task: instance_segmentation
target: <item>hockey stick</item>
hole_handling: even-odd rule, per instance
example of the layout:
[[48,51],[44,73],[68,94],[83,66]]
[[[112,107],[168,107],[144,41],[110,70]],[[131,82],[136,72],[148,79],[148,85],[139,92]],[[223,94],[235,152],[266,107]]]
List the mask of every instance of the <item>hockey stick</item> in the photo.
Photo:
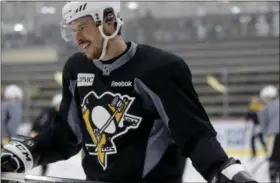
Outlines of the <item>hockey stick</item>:
[[259,162],[253,167],[251,172],[253,175],[261,168],[264,163],[268,161],[268,159],[266,158],[264,159]]
[[113,118],[115,117],[118,112],[117,109],[113,114],[107,121],[98,133],[101,135],[107,128],[111,123],[112,121],[113,123]]
[[[18,182],[22,183],[27,182],[41,182],[39,183],[48,182],[59,182],[80,183],[91,183],[88,181],[77,179],[69,179],[56,177],[40,176],[28,175],[21,173],[3,172],[1,174],[1,181],[5,181],[10,182],[8,181],[14,182]],[[102,183],[100,182],[90,182],[93,183]]]
[[6,181],[12,181],[21,182],[25,182],[25,174],[15,173],[3,173],[2,171],[1,176],[1,181],[5,180]]
[[123,99],[125,100],[121,101],[121,105],[120,106],[116,106],[116,110],[115,111],[112,115],[107,121],[104,125],[100,130],[98,133],[101,135],[107,128],[111,123],[112,121],[113,123],[113,120],[117,114],[118,113],[119,113],[122,108],[122,105],[125,104],[126,100],[127,102],[127,99]]

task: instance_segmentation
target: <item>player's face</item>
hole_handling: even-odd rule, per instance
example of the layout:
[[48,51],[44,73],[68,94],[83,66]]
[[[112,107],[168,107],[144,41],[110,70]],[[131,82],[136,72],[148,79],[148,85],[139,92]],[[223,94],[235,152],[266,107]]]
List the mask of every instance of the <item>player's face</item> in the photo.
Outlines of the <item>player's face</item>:
[[91,17],[83,17],[85,18],[78,19],[72,22],[71,21],[71,26],[72,30],[74,33],[74,38],[80,49],[85,53],[87,57],[91,59],[95,59],[99,58],[102,52],[102,37],[98,29],[98,28]]

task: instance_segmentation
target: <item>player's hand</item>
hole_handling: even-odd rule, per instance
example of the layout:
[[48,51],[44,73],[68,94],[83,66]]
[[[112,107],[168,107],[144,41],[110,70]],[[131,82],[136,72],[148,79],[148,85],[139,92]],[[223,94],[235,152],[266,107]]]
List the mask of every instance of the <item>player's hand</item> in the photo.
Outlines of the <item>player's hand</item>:
[[240,164],[240,161],[230,158],[221,168],[214,176],[213,175],[209,182],[212,183],[259,183],[251,177],[249,173],[245,171],[244,167]]
[[3,145],[9,144],[7,143],[11,140],[10,139],[9,137],[3,137],[2,140],[2,144],[5,144]]
[[36,137],[39,133],[36,131],[32,131],[31,133],[31,137]]
[[11,141],[6,145],[2,148],[1,157],[1,171],[4,172],[24,172],[27,170],[31,169],[33,166],[33,158],[31,152],[31,150],[32,142],[22,136],[18,136],[16,137],[11,139]]

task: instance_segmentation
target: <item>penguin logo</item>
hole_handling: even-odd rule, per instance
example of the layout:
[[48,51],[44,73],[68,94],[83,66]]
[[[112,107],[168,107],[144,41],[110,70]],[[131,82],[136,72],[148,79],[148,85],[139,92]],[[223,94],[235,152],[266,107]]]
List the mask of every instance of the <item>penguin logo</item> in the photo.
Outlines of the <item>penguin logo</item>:
[[126,95],[114,94],[110,92],[106,92],[99,96],[93,91],[85,96],[81,106],[82,108],[83,119],[84,119],[87,130],[91,138],[92,143],[87,143],[86,147],[90,155],[94,155],[98,157],[98,161],[105,171],[107,167],[107,156],[111,154],[117,154],[117,148],[114,142],[114,139],[125,134],[130,129],[137,129],[142,121],[142,118],[134,115],[128,114],[128,112],[135,98]]

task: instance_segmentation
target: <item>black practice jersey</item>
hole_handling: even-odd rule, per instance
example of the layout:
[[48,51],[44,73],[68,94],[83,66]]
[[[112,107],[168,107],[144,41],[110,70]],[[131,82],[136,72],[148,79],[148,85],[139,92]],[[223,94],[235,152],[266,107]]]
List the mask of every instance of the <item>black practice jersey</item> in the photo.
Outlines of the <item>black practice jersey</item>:
[[42,154],[38,164],[44,164],[68,158],[76,154],[82,147],[83,155],[82,164],[88,180],[115,181],[160,181],[158,182],[181,180],[186,158],[190,157],[195,168],[207,179],[227,158],[225,153],[216,139],[216,133],[209,121],[208,117],[200,102],[192,82],[191,73],[185,61],[180,57],[156,48],[146,45],[138,45],[134,43],[128,43],[128,48],[125,53],[110,61],[92,61],[81,53],[74,54],[67,62],[63,71],[63,98],[61,104],[60,113],[51,129],[44,132],[35,138],[37,142],[36,150]]
[[43,109],[42,110],[39,115],[35,118],[34,123],[33,121],[32,131],[38,132],[38,133],[44,130],[44,129],[49,127],[54,120],[58,112],[57,111],[54,107],[47,107]]

